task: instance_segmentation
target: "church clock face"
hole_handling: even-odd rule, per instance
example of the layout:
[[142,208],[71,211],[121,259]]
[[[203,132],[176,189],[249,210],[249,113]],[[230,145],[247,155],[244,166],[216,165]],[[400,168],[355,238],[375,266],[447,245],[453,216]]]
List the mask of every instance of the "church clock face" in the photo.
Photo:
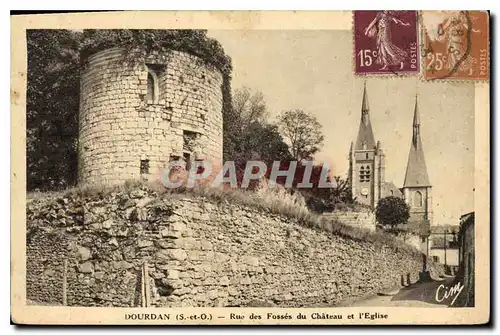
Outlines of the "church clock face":
[[363,196],[367,196],[368,194],[368,190],[366,187],[361,189],[361,193]]

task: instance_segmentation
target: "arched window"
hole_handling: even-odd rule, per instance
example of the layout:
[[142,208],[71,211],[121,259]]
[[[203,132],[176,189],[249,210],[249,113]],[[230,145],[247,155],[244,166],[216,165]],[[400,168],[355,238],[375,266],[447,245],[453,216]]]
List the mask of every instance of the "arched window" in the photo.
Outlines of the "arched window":
[[394,196],[394,191],[392,190],[390,190],[390,195],[393,196]]
[[368,165],[366,166],[362,166],[361,165],[359,174],[360,178],[360,182],[370,182],[371,176],[370,166]]
[[423,197],[421,192],[420,191],[416,191],[414,195],[414,206],[417,207],[422,207]]
[[154,103],[158,101],[159,99],[159,93],[158,78],[155,72],[149,67],[147,69],[148,73],[147,80],[147,91],[146,100]]
[[362,149],[365,150],[367,149],[367,146],[365,142],[362,142]]

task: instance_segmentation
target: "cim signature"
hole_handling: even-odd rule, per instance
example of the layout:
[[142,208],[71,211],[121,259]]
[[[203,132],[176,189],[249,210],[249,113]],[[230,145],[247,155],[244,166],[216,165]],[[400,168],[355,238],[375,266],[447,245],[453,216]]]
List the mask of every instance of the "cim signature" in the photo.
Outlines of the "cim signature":
[[453,300],[451,302],[450,306],[452,306],[456,300],[463,289],[465,287],[459,282],[457,282],[454,286],[448,287],[442,284],[437,288],[435,298],[437,302],[441,302],[450,298],[454,296]]

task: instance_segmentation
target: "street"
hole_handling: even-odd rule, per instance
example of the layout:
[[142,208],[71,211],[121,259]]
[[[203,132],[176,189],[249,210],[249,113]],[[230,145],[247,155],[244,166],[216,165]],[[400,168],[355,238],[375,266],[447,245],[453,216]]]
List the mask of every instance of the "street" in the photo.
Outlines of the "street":
[[460,294],[460,290],[455,290],[456,285],[453,285],[454,278],[449,277],[442,280],[423,283],[416,283],[406,287],[401,288],[398,292],[393,295],[377,295],[364,300],[353,303],[351,307],[365,306],[376,307],[380,306],[403,307],[449,307],[456,296]]

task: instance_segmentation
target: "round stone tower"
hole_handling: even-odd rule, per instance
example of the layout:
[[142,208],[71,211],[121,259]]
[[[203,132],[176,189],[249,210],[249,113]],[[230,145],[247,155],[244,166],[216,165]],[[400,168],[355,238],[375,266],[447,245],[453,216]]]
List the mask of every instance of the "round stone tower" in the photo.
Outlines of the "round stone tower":
[[127,52],[122,48],[111,48],[96,53],[88,58],[81,74],[79,141],[79,182],[109,184],[118,183],[131,179],[148,179],[162,178],[164,167],[170,160],[184,158],[188,165],[195,160],[205,159],[210,160],[215,164],[221,164],[222,154],[222,91],[223,76],[219,70],[207,65],[199,58],[184,52],[174,51],[154,52],[147,54],[143,52]]

